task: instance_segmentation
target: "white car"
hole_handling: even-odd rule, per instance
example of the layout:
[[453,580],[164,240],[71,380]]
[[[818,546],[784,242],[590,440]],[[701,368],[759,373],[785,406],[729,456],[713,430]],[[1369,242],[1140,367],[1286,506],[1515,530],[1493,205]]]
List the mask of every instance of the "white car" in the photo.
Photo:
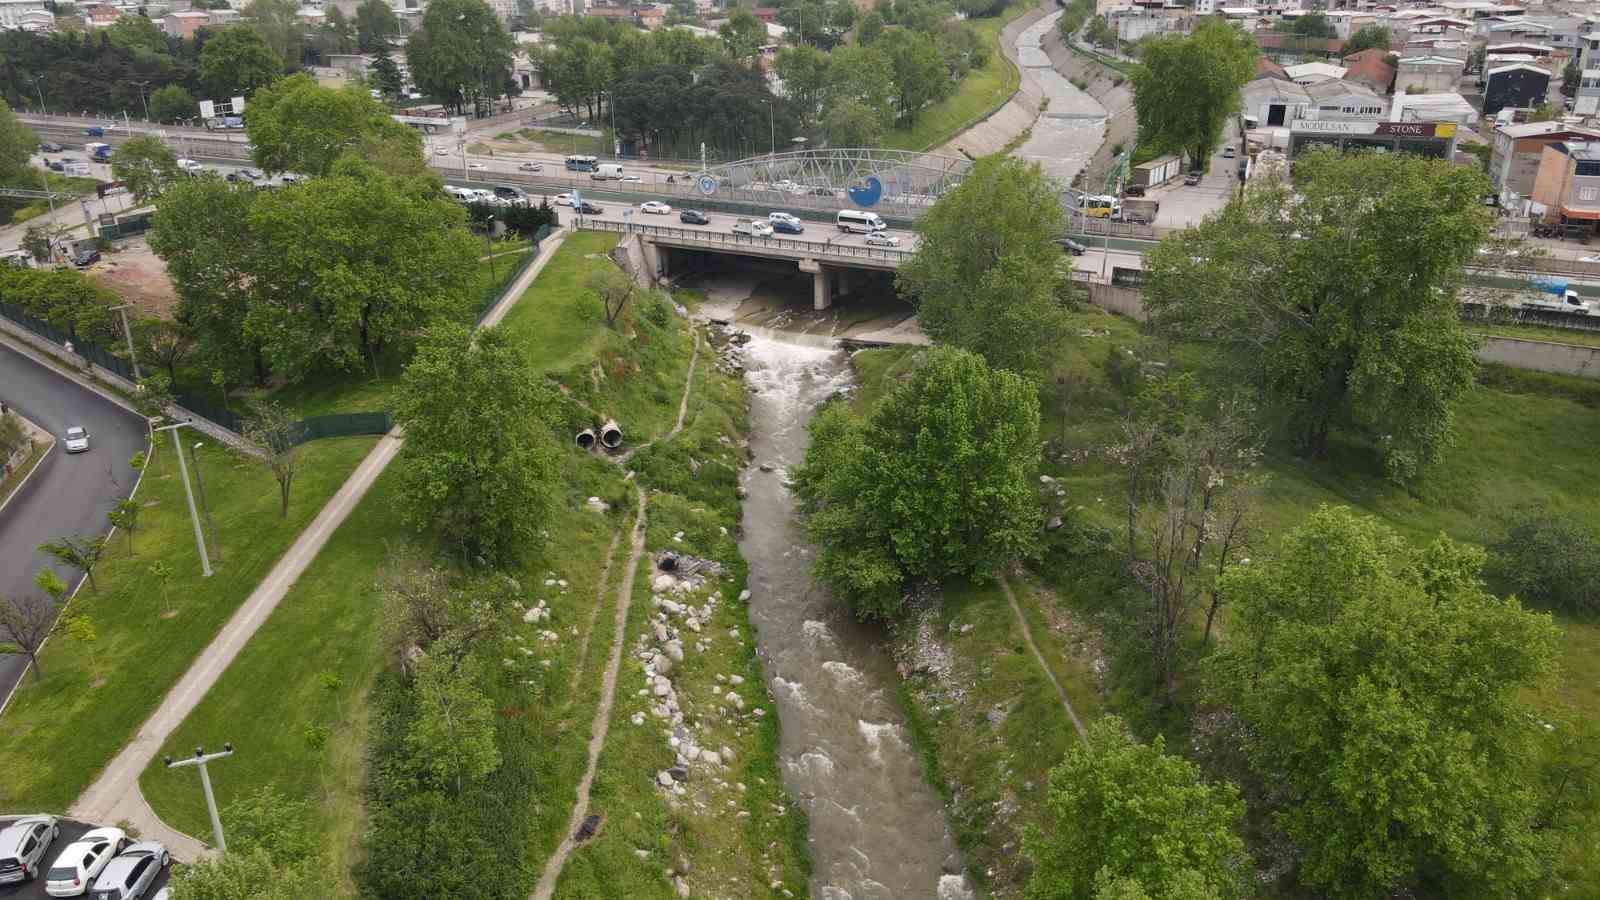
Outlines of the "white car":
[[570,207],[574,207],[575,203],[572,193],[562,193],[555,196],[555,202],[557,206]]
[[469,164],[467,168],[475,170],[482,170],[486,169],[486,164],[474,162]]
[[0,830],[0,885],[34,880],[40,872],[43,857],[60,830],[53,816],[41,814],[19,818]]
[[434,151],[435,155],[440,156],[448,156],[451,151],[446,147],[436,147]]
[[151,885],[170,862],[170,854],[162,844],[150,840],[130,845],[104,868],[93,884],[91,896],[93,900],[137,900],[145,895]]
[[620,180],[626,183],[639,183],[642,181],[642,177],[638,175],[624,175]]
[[190,173],[194,173],[203,170],[203,165],[197,161],[189,158],[180,158],[175,161],[180,170]]
[[739,219],[732,226],[732,233],[756,237],[771,237],[775,231],[767,221],[744,219]]
[[652,214],[661,214],[663,215],[672,213],[672,207],[666,203],[654,200],[645,202],[640,205],[640,209],[643,213]]
[[64,445],[67,453],[74,454],[88,451],[90,435],[82,426],[72,426],[67,429],[64,435]]
[[798,228],[803,227],[801,220],[797,217],[791,214],[784,212],[771,212],[768,217],[768,221],[773,224],[783,224],[791,227]]
[[871,232],[866,235],[864,243],[869,246],[899,247],[900,242],[899,237],[882,232]]
[[525,162],[518,165],[518,170],[536,173],[542,172],[542,165],[530,162]]
[[108,827],[90,830],[64,849],[56,858],[46,875],[45,893],[53,897],[67,897],[78,896],[86,892],[93,881],[109,862],[127,846],[129,839],[121,828]]
[[285,184],[297,184],[305,181],[305,176],[292,172],[284,172],[281,176],[281,181]]

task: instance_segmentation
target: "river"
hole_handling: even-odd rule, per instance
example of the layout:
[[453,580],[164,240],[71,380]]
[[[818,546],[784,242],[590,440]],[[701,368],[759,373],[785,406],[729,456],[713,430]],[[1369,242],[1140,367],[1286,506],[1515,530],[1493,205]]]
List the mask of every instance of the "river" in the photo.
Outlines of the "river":
[[787,473],[801,463],[808,441],[806,426],[820,404],[852,381],[847,355],[822,338],[761,332],[745,347],[753,460],[740,479],[747,490],[740,549],[749,566],[750,614],[781,725],[780,762],[788,791],[807,808],[814,870],[810,895],[821,900],[879,900],[885,898],[967,900],[973,896],[939,798],[923,777],[922,764],[910,742],[895,690],[897,677],[890,658],[878,645],[882,632],[859,624],[810,576],[814,553],[797,518],[797,499],[785,485]]
[[1078,88],[1056,70],[1042,47],[1043,38],[1055,28],[1064,11],[1057,11],[1045,17],[1021,33],[1016,42],[1019,63],[1037,83],[1047,104],[1034,123],[1026,141],[1014,152],[1016,156],[1038,163],[1046,174],[1054,178],[1064,187],[1070,186],[1074,178],[1090,161],[1104,140],[1107,113],[1104,107],[1091,96]]

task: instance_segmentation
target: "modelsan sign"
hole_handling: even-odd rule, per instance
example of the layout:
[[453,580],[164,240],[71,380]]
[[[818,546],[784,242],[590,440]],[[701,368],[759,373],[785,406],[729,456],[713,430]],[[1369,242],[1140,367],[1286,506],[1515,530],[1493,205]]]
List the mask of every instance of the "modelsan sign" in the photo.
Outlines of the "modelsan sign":
[[1334,121],[1300,120],[1293,123],[1293,132],[1306,133],[1350,135],[1364,135],[1373,134],[1381,123],[1370,121]]
[[1455,136],[1457,127],[1455,123],[1411,122],[1333,121],[1302,120],[1294,123],[1292,130],[1296,133],[1342,135],[1373,135],[1385,137],[1446,138]]

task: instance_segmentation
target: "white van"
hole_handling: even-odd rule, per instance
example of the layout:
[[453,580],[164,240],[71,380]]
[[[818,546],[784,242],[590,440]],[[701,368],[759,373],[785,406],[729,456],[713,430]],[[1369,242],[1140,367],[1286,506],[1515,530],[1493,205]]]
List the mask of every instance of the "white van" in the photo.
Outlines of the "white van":
[[623,168],[620,164],[610,163],[599,163],[595,170],[590,176],[592,180],[619,180],[623,178]]
[[837,213],[836,223],[841,232],[852,233],[868,233],[886,230],[887,226],[883,219],[874,213],[856,210],[842,210]]

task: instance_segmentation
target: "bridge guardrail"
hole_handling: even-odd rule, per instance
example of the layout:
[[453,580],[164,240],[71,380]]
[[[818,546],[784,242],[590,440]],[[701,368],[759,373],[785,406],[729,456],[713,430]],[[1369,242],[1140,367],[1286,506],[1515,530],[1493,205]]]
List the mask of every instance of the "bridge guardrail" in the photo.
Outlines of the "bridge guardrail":
[[880,260],[899,264],[914,255],[913,251],[771,237],[760,238],[725,232],[584,218],[579,227],[586,229],[612,231],[625,234],[634,233],[679,239],[717,246],[765,247],[802,253],[812,257],[835,256]]

